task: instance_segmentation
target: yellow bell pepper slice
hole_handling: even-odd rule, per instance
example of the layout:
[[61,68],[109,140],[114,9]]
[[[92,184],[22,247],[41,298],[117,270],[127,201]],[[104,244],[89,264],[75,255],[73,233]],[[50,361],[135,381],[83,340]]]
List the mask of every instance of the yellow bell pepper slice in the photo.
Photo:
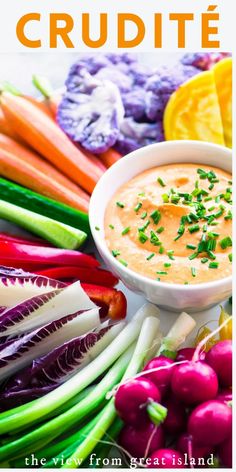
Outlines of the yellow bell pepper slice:
[[164,115],[164,130],[166,140],[180,140],[185,139],[206,141],[223,145],[225,145],[223,127],[213,71],[205,71],[193,77],[178,88],[171,96],[167,104]]
[[[195,346],[197,347],[198,344],[202,341],[209,335],[213,332],[208,328],[209,327],[203,326],[199,331],[195,339]],[[217,340],[213,335],[205,344],[204,347],[204,351],[207,352],[209,351],[214,344],[216,344]]]
[[230,316],[221,306],[221,311],[220,316],[218,321],[219,327],[226,321],[228,320],[228,323],[224,325],[221,329],[219,333],[220,340],[232,340],[232,316]]
[[226,146],[232,148],[232,58],[227,58],[220,61],[214,66],[212,70],[214,74],[217,91],[221,114],[224,132],[224,137]]

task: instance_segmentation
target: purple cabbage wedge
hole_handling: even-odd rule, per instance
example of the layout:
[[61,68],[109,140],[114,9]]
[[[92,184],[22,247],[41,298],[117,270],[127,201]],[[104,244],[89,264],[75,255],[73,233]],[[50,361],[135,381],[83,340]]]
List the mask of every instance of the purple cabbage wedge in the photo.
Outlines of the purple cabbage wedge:
[[95,305],[81,287],[80,282],[79,281],[62,288],[58,288],[49,292],[41,294],[26,300],[16,306],[6,309],[0,313],[0,338],[3,336],[13,336],[28,332],[56,320],[77,312],[91,309],[95,307]]
[[68,342],[63,344],[44,356],[35,360],[27,367],[6,382],[3,390],[0,396],[0,404],[2,409],[11,408],[40,397],[44,395],[66,381],[89,363],[107,347],[119,333],[124,326],[124,321],[115,325],[109,325],[92,331],[82,336],[73,339]]
[[4,266],[0,266],[0,304],[5,307],[11,307],[22,302],[27,299],[41,294],[46,293],[58,288],[67,286],[64,283],[45,277],[26,272],[21,269],[17,269],[9,267]]
[[54,321],[23,336],[9,339],[2,344],[0,344],[0,382],[4,380],[30,364],[33,360],[43,356],[62,344],[76,337],[84,334],[99,326],[100,326],[99,309],[95,308],[84,312],[79,312],[64,317],[59,320]]
[[57,117],[58,122],[61,127],[68,135],[72,139],[76,142],[81,144],[86,150],[99,153],[105,151],[115,143],[119,132],[119,127],[124,115],[124,111],[119,90],[115,84],[109,80],[98,79],[94,77],[82,65],[77,67],[77,72],[76,91],[67,90],[59,106]]

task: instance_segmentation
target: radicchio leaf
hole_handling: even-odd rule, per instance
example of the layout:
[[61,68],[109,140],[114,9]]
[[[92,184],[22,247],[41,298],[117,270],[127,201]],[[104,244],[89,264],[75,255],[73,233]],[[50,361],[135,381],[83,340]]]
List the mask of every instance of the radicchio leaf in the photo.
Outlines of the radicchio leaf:
[[9,340],[0,345],[0,381],[4,380],[30,364],[33,360],[43,356],[62,344],[72,339],[76,336],[80,336],[92,330],[100,325],[99,312],[99,308],[94,308],[94,309],[69,315],[59,320],[54,321],[23,336]]

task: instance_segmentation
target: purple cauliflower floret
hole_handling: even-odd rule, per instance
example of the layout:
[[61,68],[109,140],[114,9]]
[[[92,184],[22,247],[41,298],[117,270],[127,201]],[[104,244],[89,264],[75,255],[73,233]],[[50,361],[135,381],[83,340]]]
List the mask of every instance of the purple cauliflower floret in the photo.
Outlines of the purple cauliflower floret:
[[122,100],[125,111],[125,116],[128,117],[133,117],[134,120],[140,120],[145,121],[146,99],[146,92],[143,88],[139,87],[136,87],[131,91],[122,95]]
[[164,140],[164,135],[162,122],[150,123],[141,123],[137,122],[130,117],[123,119],[120,130],[120,134],[117,140],[115,147],[122,155],[126,154],[146,145],[152,144],[156,142],[160,142]]
[[198,68],[201,70],[209,70],[215,63],[219,62],[223,58],[231,56],[231,54],[227,52],[199,52],[195,53],[187,53],[183,56],[181,60],[182,64],[186,65],[190,65]]
[[102,80],[111,80],[119,89],[121,93],[125,93],[129,92],[132,88],[132,78],[128,75],[124,73],[116,67],[112,66],[108,66],[110,67],[105,67],[99,70],[96,75],[96,78]]
[[192,77],[200,72],[197,68],[190,66],[185,66],[181,64],[178,64],[174,67],[163,67],[158,69],[148,80],[146,84],[146,113],[149,120],[162,120],[164,111],[167,103],[171,95],[179,86]]
[[61,127],[73,141],[79,143],[87,150],[96,153],[104,152],[114,144],[119,134],[120,124],[124,115],[124,110],[119,90],[115,84],[107,80],[98,80],[95,76],[91,76],[82,65],[79,68],[77,64],[76,74],[73,78],[73,87],[68,88],[59,106],[57,117],[57,121]]

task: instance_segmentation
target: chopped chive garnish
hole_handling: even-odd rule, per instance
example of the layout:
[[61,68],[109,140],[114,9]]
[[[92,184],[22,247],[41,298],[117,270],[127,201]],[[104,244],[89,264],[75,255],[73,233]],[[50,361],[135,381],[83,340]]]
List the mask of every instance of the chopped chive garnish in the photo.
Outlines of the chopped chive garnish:
[[194,259],[198,256],[198,252],[194,252],[196,253],[192,253],[189,257],[188,256],[189,260],[193,260]]
[[219,195],[218,194],[215,198],[215,202],[218,203],[220,202],[221,196]]
[[209,224],[212,226],[217,226],[218,224],[218,222],[214,221],[213,221]]
[[109,224],[109,228],[113,230],[114,230],[114,226],[111,224]]
[[228,192],[224,194],[223,197],[225,201],[229,203],[230,201],[231,203],[232,196],[230,192]]
[[211,183],[219,183],[219,179],[215,178],[212,178],[211,181]]
[[180,200],[180,196],[176,195],[172,195],[171,198],[171,203],[178,204],[179,200]]
[[216,257],[212,251],[210,250],[208,250],[208,257],[213,260],[217,258]]
[[141,209],[142,205],[142,203],[141,202],[137,203],[138,204],[134,207],[134,211],[137,212]]
[[216,218],[220,218],[218,217],[222,216],[223,212],[223,210],[222,209],[218,210],[215,214],[214,212],[214,217]]
[[209,190],[213,190],[214,186],[214,185],[215,184],[211,183],[208,188]]
[[204,202],[207,202],[212,200],[212,197],[208,196],[210,197],[206,197],[204,200]]
[[165,250],[163,246],[161,245],[159,249],[159,254],[163,254]]
[[197,172],[199,175],[200,179],[206,179],[208,175],[207,172],[200,168],[199,169],[198,167]]
[[145,196],[145,192],[141,192],[137,194],[139,195],[137,196]]
[[141,227],[138,228],[138,231],[144,232],[150,223],[150,222],[148,219],[145,224]]
[[219,233],[213,232],[208,232],[207,237],[208,235],[208,238],[212,239],[219,236]]
[[157,180],[158,183],[163,187],[167,186],[166,185],[162,179],[163,178],[158,177]]
[[169,203],[169,195],[165,193],[165,194],[162,195],[162,199],[164,203]]
[[189,283],[190,282],[186,281],[185,280],[184,285],[188,285]]
[[203,226],[203,232],[207,232],[207,225],[205,223]]
[[158,224],[161,218],[161,214],[159,210],[154,210],[150,215],[150,216],[156,225],[157,224]]
[[209,252],[214,251],[216,248],[216,240],[214,239],[209,239],[206,244],[206,251]]
[[116,257],[120,255],[120,251],[118,250],[112,250],[112,254],[115,258]]
[[125,206],[125,204],[121,202],[117,201],[116,204],[119,208],[124,208]]
[[217,269],[219,265],[219,263],[214,261],[215,262],[210,262],[208,267],[211,269]]
[[192,277],[196,277],[197,273],[196,268],[192,267],[191,270]]
[[157,277],[156,280],[159,281],[160,281],[160,277]]
[[173,257],[174,251],[175,250],[169,250],[168,249],[167,254],[169,258],[169,259],[174,260],[175,260],[174,255]]
[[100,231],[100,227],[96,226],[95,225],[95,229],[96,231]]
[[164,267],[167,268],[171,267],[172,264],[170,263],[164,263]]
[[231,236],[230,238],[229,236],[224,238],[220,241],[220,245],[222,249],[225,249],[229,247],[232,247],[232,241]]
[[193,225],[188,228],[188,230],[191,234],[199,230],[200,228],[201,227],[197,224]]
[[145,232],[139,231],[139,235],[138,237],[140,242],[143,244],[148,240],[148,236],[144,233]]
[[146,260],[148,261],[152,259],[155,255],[155,253],[152,253],[148,256],[147,256]]
[[191,244],[187,244],[186,247],[188,249],[190,249],[195,250],[196,248],[196,246]]
[[232,220],[232,213],[230,209],[227,214],[224,218],[226,220]]
[[160,246],[161,244],[161,243],[159,239],[155,233],[153,232],[155,231],[151,231],[150,234],[150,240],[151,244],[153,244],[155,246]]
[[210,212],[214,210],[215,208],[215,206],[211,206],[213,207],[208,208],[208,212],[209,210]]
[[165,271],[157,271],[156,274],[159,275],[167,275],[167,272]]
[[228,180],[228,184],[231,185],[232,185],[232,180]]
[[229,261],[232,262],[232,253],[228,255]]
[[147,212],[145,211],[141,214],[140,218],[143,219],[145,219],[147,216]]
[[205,264],[206,263],[208,262],[208,258],[205,257],[201,259],[201,263]]
[[128,234],[130,230],[130,226],[125,228],[124,228],[121,234],[122,234],[122,236],[127,234],[127,232]]
[[156,230],[157,233],[160,234],[164,231],[164,227],[163,226],[159,228]]
[[125,260],[121,259],[118,259],[119,262],[126,267],[128,266],[128,264]]
[[195,182],[195,188],[198,189],[199,187],[199,182],[197,179]]
[[174,239],[174,241],[176,241],[184,234],[185,230],[185,228],[183,224],[181,224],[177,232],[178,234]]

